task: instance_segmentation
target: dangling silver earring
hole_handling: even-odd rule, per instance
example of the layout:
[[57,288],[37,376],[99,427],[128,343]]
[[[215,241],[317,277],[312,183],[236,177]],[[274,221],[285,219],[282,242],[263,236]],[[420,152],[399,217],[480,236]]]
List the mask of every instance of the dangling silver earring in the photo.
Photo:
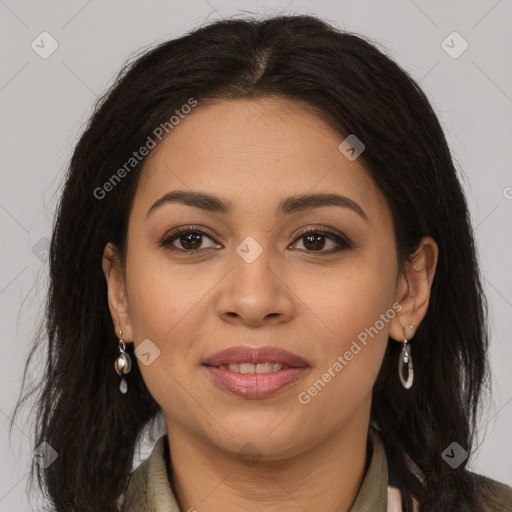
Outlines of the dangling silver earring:
[[114,366],[117,374],[122,377],[119,388],[122,394],[126,394],[128,389],[127,382],[124,376],[130,372],[131,368],[131,358],[129,354],[125,350],[125,345],[122,339],[122,332],[120,329],[120,337],[118,346],[120,353],[115,362]]
[[[404,344],[399,358],[398,369],[399,377],[402,384],[405,389],[410,389],[413,383],[414,375],[413,365],[410,346],[408,344],[408,340],[404,337]],[[403,374],[404,366],[408,367],[407,368],[407,378],[404,378]]]

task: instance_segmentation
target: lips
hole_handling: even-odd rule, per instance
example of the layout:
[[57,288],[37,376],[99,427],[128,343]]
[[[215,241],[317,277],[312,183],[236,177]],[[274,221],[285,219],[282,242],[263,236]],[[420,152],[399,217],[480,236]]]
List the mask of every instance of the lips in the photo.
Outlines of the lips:
[[288,368],[273,372],[261,374],[242,374],[233,372],[228,369],[223,369],[211,366],[203,366],[215,383],[222,389],[233,395],[236,395],[245,399],[265,399],[284,389],[296,384],[303,375],[307,372],[307,368],[302,367]]
[[239,346],[226,349],[216,353],[206,358],[203,364],[207,366],[218,367],[223,365],[249,363],[255,364],[264,363],[278,363],[286,367],[297,368],[305,368],[309,366],[307,362],[299,356],[283,349],[271,346],[263,346],[255,348],[244,346]]

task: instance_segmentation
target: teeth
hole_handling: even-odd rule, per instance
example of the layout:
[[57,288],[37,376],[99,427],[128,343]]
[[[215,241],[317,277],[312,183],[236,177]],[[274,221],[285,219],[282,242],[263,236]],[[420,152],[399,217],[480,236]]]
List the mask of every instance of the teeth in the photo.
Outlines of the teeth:
[[278,371],[286,366],[279,363],[266,363],[260,363],[256,365],[251,363],[231,364],[227,365],[223,365],[218,368],[223,369],[228,369],[233,372],[237,373],[246,374],[260,374]]

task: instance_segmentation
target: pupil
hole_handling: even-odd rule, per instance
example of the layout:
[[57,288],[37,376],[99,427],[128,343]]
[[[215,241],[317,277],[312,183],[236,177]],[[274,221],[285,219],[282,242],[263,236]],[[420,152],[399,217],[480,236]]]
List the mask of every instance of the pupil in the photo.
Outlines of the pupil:
[[315,234],[311,235],[305,236],[306,240],[305,247],[308,248],[308,244],[311,244],[313,249],[315,250],[322,249],[325,245],[325,239],[323,242],[319,242],[319,239],[324,239],[323,235]]
[[[184,248],[187,249],[197,249],[201,244],[201,235],[197,233],[190,233],[181,237],[181,242]],[[187,245],[192,243],[192,246]]]

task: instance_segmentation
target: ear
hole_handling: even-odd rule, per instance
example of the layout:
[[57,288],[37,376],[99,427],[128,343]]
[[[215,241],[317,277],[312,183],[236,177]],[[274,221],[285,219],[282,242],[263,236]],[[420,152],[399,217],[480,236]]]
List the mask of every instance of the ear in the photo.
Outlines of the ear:
[[404,271],[399,275],[394,299],[401,304],[402,308],[390,322],[389,336],[402,343],[405,337],[411,339],[427,312],[432,284],[438,260],[438,246],[433,238],[426,236],[421,240],[418,248],[413,255],[412,264],[406,264]]
[[102,263],[102,268],[107,282],[108,292],[108,302],[111,315],[116,336],[119,336],[119,331],[122,331],[123,341],[128,342],[133,340],[132,330],[130,320],[124,275],[123,269],[117,247],[109,241],[104,248]]

